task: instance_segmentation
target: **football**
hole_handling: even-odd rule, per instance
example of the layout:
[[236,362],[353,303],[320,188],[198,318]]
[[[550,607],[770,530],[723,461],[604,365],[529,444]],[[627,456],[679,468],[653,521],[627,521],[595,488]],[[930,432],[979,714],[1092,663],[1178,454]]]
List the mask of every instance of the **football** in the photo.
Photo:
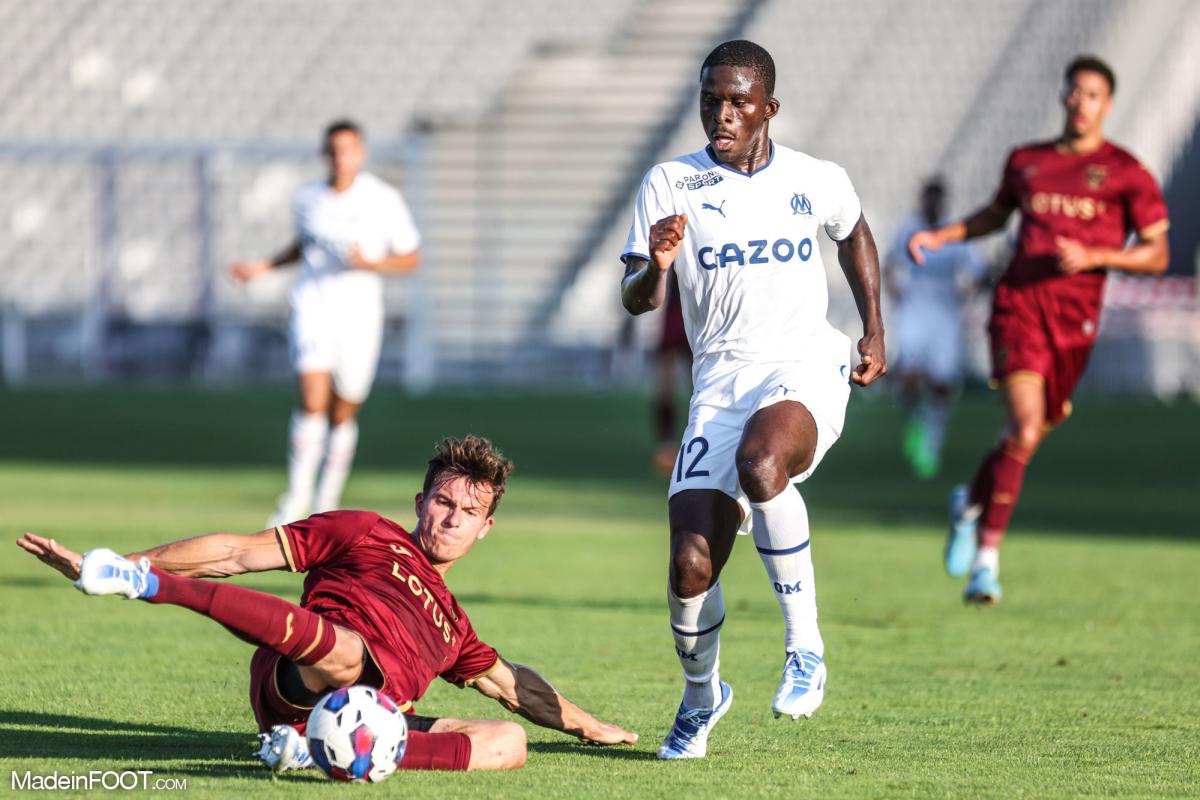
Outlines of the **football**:
[[406,751],[407,727],[405,718],[391,698],[371,687],[354,686],[336,690],[325,696],[313,709],[308,719],[307,738],[310,753],[317,766],[330,778],[350,782],[381,782],[392,774]]

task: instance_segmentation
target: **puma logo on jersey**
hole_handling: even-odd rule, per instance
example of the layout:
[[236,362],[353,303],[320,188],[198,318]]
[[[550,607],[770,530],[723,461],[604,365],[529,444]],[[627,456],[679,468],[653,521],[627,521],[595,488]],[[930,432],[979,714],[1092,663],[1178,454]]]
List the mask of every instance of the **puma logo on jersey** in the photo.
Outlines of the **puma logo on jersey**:
[[718,212],[725,219],[725,215],[723,211],[723,207],[726,201],[722,200],[720,207],[713,205],[709,203],[702,203],[702,209],[706,210],[710,210]]

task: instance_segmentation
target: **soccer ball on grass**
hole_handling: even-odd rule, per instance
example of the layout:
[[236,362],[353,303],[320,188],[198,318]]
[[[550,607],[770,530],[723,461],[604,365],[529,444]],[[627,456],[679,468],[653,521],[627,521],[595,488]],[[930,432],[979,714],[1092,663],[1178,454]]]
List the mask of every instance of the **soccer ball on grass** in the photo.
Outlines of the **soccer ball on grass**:
[[367,686],[354,686],[336,690],[323,697],[310,714],[307,726],[307,738],[309,751],[316,765],[329,777],[337,780],[355,782],[380,782],[392,774],[405,751],[408,731],[404,715],[387,695]]

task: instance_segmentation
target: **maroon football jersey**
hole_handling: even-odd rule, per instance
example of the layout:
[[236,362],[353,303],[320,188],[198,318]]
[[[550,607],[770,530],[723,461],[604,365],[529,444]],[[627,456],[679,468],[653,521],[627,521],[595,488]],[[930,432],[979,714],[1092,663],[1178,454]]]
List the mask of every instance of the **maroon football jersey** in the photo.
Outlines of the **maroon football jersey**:
[[463,686],[489,671],[498,661],[498,653],[478,638],[469,620],[438,573],[402,527],[374,512],[336,510],[276,528],[290,570],[307,573],[300,606],[360,633],[385,680],[382,690],[402,705],[419,699],[436,676]]
[[1001,207],[1021,210],[1021,219],[1016,250],[998,288],[997,303],[1008,293],[1031,293],[1046,312],[1046,323],[1057,341],[1069,347],[1093,342],[1099,318],[1106,272],[1099,270],[1072,275],[1064,275],[1058,267],[1056,238],[1062,236],[1089,246],[1120,249],[1132,232],[1148,238],[1167,227],[1167,210],[1157,182],[1134,156],[1109,141],[1090,154],[1075,154],[1050,141],[1016,148],[1009,156],[995,201]]

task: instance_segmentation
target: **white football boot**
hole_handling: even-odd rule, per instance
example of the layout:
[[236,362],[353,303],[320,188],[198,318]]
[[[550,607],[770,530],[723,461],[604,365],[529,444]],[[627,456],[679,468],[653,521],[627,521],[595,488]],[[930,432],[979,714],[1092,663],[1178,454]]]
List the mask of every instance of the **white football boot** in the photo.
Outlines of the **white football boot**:
[[800,650],[787,653],[780,684],[772,704],[772,710],[776,718],[783,716],[789,716],[794,720],[800,717],[810,718],[823,701],[827,670],[822,658],[807,650]]
[[129,599],[143,598],[154,594],[158,587],[158,578],[150,572],[150,561],[143,557],[135,563],[106,548],[98,548],[84,553],[80,568],[80,577],[73,583],[80,591],[92,596],[121,595]]
[[270,732],[258,734],[261,747],[253,754],[275,772],[310,768],[314,766],[308,747],[306,737],[300,734],[294,727],[284,724],[274,725]]
[[666,736],[657,753],[657,758],[666,760],[702,758],[706,755],[708,736],[712,729],[731,707],[733,690],[727,683],[720,681],[721,698],[715,707],[690,709],[681,704],[679,708],[672,728]]

